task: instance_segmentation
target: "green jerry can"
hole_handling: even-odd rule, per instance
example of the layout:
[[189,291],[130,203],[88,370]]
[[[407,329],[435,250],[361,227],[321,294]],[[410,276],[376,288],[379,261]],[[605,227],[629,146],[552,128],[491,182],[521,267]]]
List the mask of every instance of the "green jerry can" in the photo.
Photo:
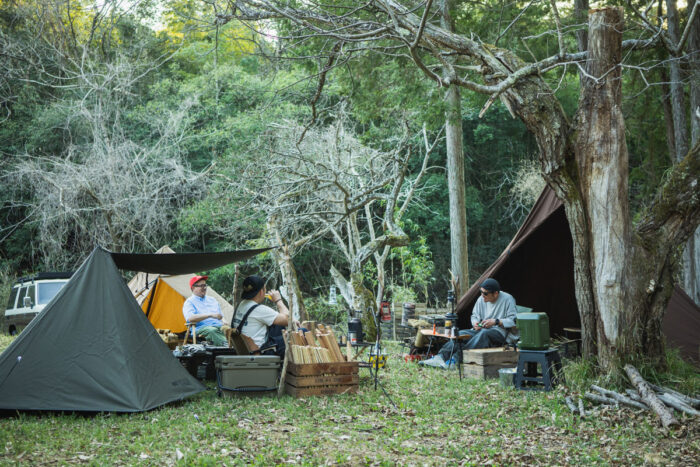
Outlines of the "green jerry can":
[[550,337],[549,332],[549,320],[546,313],[536,312],[528,312],[526,313],[517,313],[517,325],[520,335],[519,348],[525,350],[545,350],[549,348]]

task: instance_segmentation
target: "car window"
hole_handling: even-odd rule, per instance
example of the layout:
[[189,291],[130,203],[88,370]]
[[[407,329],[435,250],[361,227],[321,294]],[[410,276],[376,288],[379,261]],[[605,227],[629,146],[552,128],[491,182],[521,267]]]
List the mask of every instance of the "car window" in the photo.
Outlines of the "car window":
[[68,281],[64,281],[62,282],[58,282],[38,283],[38,289],[37,304],[43,305],[48,303],[59,291]]
[[7,309],[11,309],[15,307],[15,299],[17,298],[17,294],[19,289],[19,287],[13,287],[11,290],[10,295],[8,300]]

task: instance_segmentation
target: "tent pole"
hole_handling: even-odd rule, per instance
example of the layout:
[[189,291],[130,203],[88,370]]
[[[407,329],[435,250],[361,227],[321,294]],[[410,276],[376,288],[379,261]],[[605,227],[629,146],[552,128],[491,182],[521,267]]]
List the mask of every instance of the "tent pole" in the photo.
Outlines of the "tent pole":
[[150,314],[152,304],[156,290],[158,282],[159,282],[159,278],[158,277],[155,281],[149,297],[149,300],[146,312],[146,317],[148,318]]

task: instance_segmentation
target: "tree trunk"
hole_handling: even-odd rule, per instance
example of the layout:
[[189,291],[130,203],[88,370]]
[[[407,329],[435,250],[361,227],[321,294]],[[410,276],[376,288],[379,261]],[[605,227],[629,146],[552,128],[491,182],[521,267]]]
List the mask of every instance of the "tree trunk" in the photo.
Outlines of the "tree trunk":
[[574,0],[574,15],[577,26],[581,28],[576,31],[577,47],[579,52],[587,51],[588,37],[588,33],[586,27],[582,24],[587,23],[587,17],[589,8],[589,4],[588,0]]
[[350,283],[353,293],[353,309],[361,312],[361,317],[363,333],[366,341],[371,341],[375,340],[378,330],[374,320],[374,316],[377,312],[374,294],[363,285],[364,278],[361,272],[357,271],[351,271],[350,276]]
[[234,262],[234,278],[232,290],[232,298],[231,303],[235,311],[239,303],[240,292],[239,288],[240,272],[239,264]]
[[[463,145],[461,105],[461,94],[458,86],[450,85],[445,92],[446,109],[445,113],[446,123],[446,146],[450,225],[451,259],[451,270],[457,281],[455,288],[455,297],[459,298],[462,292],[469,288],[468,256],[465,183]],[[441,18],[442,28],[452,32],[454,28],[450,13],[451,0],[443,0],[441,7],[442,13]]]
[[283,283],[288,287],[288,298],[292,312],[291,319],[298,321],[305,321],[309,319],[308,315],[306,311],[302,297],[297,274],[287,245],[283,243],[283,246],[275,252],[282,276]]
[[[671,103],[673,114],[673,121],[675,154],[673,154],[673,160],[676,164],[685,156],[688,151],[689,145],[686,116],[687,109],[685,103],[685,97],[680,58],[672,56],[669,61],[670,88],[671,90]],[[668,34],[673,44],[678,44],[680,40],[679,21],[676,0],[666,0],[668,16]]]
[[287,242],[282,238],[277,227],[277,222],[275,216],[270,216],[267,223],[268,231],[274,238],[276,243],[280,247],[272,250],[276,262],[281,272],[283,284],[286,285],[288,292],[287,298],[291,312],[290,319],[298,321],[303,321],[308,320],[308,316],[303,301],[297,275],[293,263]]
[[[587,50],[588,39],[587,20],[588,22],[589,0],[574,0],[574,18],[578,29],[576,30],[575,34],[577,42],[577,48],[579,52],[583,52]],[[585,77],[583,71],[579,69],[579,82],[581,87],[583,86]]]
[[587,261],[588,265],[582,265],[583,271],[587,268],[594,295],[593,308],[585,311],[595,315],[597,352],[605,368],[614,361],[618,350],[621,327],[621,313],[628,303],[626,293],[630,238],[628,194],[628,159],[621,103],[621,44],[623,25],[623,9],[611,8],[594,12],[590,17],[588,51],[589,55],[586,65],[587,77],[583,83],[577,116],[575,154],[578,171],[582,205],[587,222],[586,229],[590,239],[589,253],[586,258],[577,258],[578,262]]
[[330,272],[333,279],[341,294],[356,315],[357,313],[361,320],[363,328],[363,332],[367,341],[373,341],[376,337],[377,330],[373,315],[377,312],[375,298],[371,291],[366,288],[363,283],[363,277],[361,273],[351,272],[349,281],[345,279],[339,271],[331,264]]
[[[700,15],[696,15],[690,30],[688,41],[688,66],[690,77],[690,93],[691,147],[696,145],[700,139]],[[683,259],[684,268],[683,272],[684,282],[684,291],[700,306],[700,227],[687,242]],[[692,0],[688,5],[687,11],[692,11],[693,5]],[[696,4],[700,0],[695,0]]]

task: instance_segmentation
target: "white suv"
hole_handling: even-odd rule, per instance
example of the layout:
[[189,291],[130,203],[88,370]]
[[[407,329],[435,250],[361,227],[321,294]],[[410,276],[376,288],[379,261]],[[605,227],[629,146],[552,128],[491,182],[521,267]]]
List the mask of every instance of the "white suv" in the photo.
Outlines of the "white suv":
[[5,314],[5,329],[11,335],[15,335],[29,323],[51,300],[68,281],[73,273],[59,272],[38,273],[34,276],[21,278],[12,286]]

